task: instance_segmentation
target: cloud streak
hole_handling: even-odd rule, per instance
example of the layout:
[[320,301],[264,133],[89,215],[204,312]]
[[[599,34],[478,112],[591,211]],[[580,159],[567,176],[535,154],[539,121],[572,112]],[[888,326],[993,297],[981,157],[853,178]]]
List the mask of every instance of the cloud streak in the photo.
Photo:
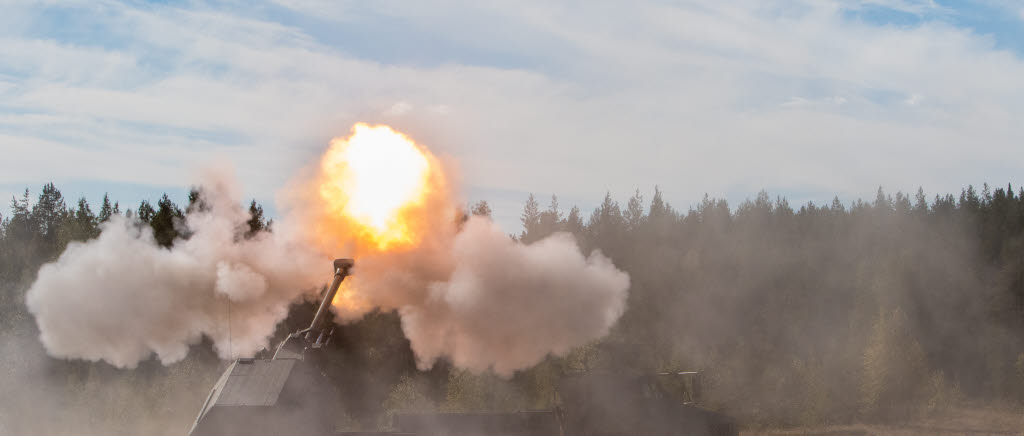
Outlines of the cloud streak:
[[[242,10],[227,6],[137,6],[105,2],[76,6],[36,4],[11,8],[31,25],[13,25],[0,35],[0,57],[19,61],[0,65],[0,146],[11,151],[7,162],[37,162],[40,155],[63,153],[94,155],[125,170],[113,174],[102,166],[60,160],[2,169],[0,183],[32,185],[59,178],[169,183],[198,156],[216,154],[237,162],[244,183],[263,201],[328,139],[356,120],[390,123],[445,155],[457,155],[470,189],[549,192],[597,201],[607,189],[620,196],[638,186],[663,185],[673,203],[686,205],[708,192],[717,195],[760,190],[867,196],[880,184],[890,189],[955,190],[968,183],[1013,181],[1020,168],[986,162],[1024,162],[1023,131],[1014,120],[1024,116],[1024,93],[1018,85],[1024,71],[1021,54],[999,49],[989,34],[929,19],[940,6],[931,1],[837,2],[784,1],[719,4],[642,2],[629,7],[599,1],[584,8],[547,4],[498,3],[490,8],[453,4],[441,7],[390,2],[361,5],[309,2],[262,3]],[[851,17],[846,12],[868,6],[924,14],[921,23],[909,26],[878,25]],[[74,24],[46,17],[70,8],[80,16]],[[505,226],[515,222],[514,211],[497,211]],[[85,23],[104,30],[76,33]]]

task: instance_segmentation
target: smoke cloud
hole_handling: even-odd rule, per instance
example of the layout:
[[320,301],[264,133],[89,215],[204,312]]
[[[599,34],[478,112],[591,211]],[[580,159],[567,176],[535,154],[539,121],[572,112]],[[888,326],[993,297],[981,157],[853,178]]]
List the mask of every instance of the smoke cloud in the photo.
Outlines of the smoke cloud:
[[[327,266],[334,257],[355,257],[356,266],[333,303],[340,322],[355,321],[374,309],[397,310],[420,368],[426,369],[442,358],[471,371],[492,371],[504,377],[538,363],[548,354],[565,355],[571,348],[605,336],[624,311],[629,278],[597,250],[585,257],[570,234],[557,234],[531,244],[517,243],[486,217],[463,218],[437,163],[431,159],[428,195],[403,213],[403,225],[418,238],[416,244],[387,249],[372,241],[324,195],[323,175],[294,183],[282,192],[285,214],[272,231],[245,238],[247,211],[239,206],[241,200],[229,170],[208,170],[199,181],[203,207],[188,212],[181,228],[187,238],[176,240],[170,249],[159,246],[148,228],[118,215],[105,224],[98,239],[70,245],[57,261],[44,266],[26,295],[29,309],[35,316],[45,348],[54,357],[103,360],[120,367],[132,367],[154,354],[166,365],[184,358],[190,345],[209,337],[221,358],[250,356],[267,346],[275,327],[287,314],[289,303],[314,294],[329,276]],[[344,192],[331,194],[344,199]]]
[[276,324],[286,316],[289,303],[315,290],[325,275],[324,259],[277,233],[261,233],[250,239],[243,238],[248,213],[239,206],[239,195],[228,170],[206,171],[201,179],[203,208],[189,212],[184,223],[191,237],[177,240],[171,250],[157,245],[150,228],[118,215],[103,225],[99,238],[83,243],[71,243],[55,262],[44,265],[26,295],[27,306],[36,319],[45,350],[54,357],[104,360],[118,367],[131,367],[155,354],[165,365],[185,358],[189,346],[208,336],[221,358],[252,355],[266,346]]
[[560,233],[529,245],[514,242],[486,218],[472,217],[455,239],[453,252],[455,267],[448,281],[432,283],[424,304],[401,307],[403,330],[411,342],[421,368],[429,368],[439,357],[448,356],[456,366],[480,372],[489,369],[500,375],[510,375],[515,370],[533,366],[550,353],[564,355],[572,347],[604,336],[623,313],[629,276],[614,267],[609,259],[596,250],[588,257],[583,256],[571,235]]

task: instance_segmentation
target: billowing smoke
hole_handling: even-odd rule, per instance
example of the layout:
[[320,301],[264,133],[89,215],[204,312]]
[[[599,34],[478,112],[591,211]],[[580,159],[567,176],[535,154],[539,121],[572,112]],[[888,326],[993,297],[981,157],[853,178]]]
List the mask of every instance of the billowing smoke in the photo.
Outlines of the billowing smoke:
[[456,366],[477,371],[491,369],[499,375],[509,375],[515,370],[532,366],[550,353],[563,354],[575,346],[604,336],[623,313],[629,280],[628,275],[614,267],[608,259],[596,251],[588,257],[583,256],[571,235],[561,233],[529,245],[514,242],[489,220],[473,216],[454,240],[455,268],[448,281],[430,284],[428,297],[422,304],[401,307],[402,325],[421,367],[430,367],[438,357],[448,356]]
[[446,358],[459,367],[478,372],[489,371],[504,376],[539,363],[548,354],[563,355],[572,348],[606,335],[625,310],[629,278],[597,250],[584,257],[571,234],[559,233],[531,244],[514,241],[489,219],[474,216],[459,227],[459,231],[409,252],[384,252],[357,258],[354,273],[335,302],[337,312],[343,320],[357,319],[373,308],[397,309],[420,368],[428,369],[440,358]]
[[[175,241],[171,249],[158,246],[149,228],[119,216],[106,223],[98,239],[70,245],[57,261],[43,267],[27,295],[29,310],[35,315],[46,350],[54,356],[105,361],[128,368],[155,353],[164,364],[183,359],[190,345],[209,337],[221,357],[250,356],[263,348],[292,301],[314,294],[329,277],[330,258],[355,257],[354,277],[346,281],[333,304],[341,322],[356,320],[373,309],[397,310],[420,367],[426,369],[445,357],[461,368],[507,375],[605,335],[623,313],[630,278],[597,251],[585,257],[570,234],[557,234],[529,245],[514,241],[489,219],[477,217],[463,220],[438,162],[426,151],[394,132],[360,125],[349,140],[333,142],[314,178],[296,181],[282,193],[284,215],[272,232],[243,238],[248,213],[239,206],[239,194],[226,171],[209,171],[200,182],[203,207],[189,211],[181,228],[189,237]],[[379,174],[396,154],[392,152],[359,161],[379,143],[352,146],[360,133],[406,150],[424,171],[422,177],[407,177],[409,201],[396,210],[371,208],[395,206],[375,199],[394,190]],[[361,210],[372,209],[372,222],[350,210],[358,199]],[[374,182],[350,181],[349,174],[372,174]]]
[[47,352],[56,357],[104,360],[116,366],[131,367],[154,354],[165,364],[181,360],[190,346],[206,336],[212,340],[220,357],[249,356],[264,348],[277,323],[286,316],[289,303],[316,288],[325,274],[325,261],[299,245],[285,240],[282,233],[261,233],[247,240],[243,235],[248,214],[239,205],[239,196],[230,176],[223,170],[205,172],[200,182],[203,207],[190,212],[183,223],[191,233],[189,239],[178,239],[170,250],[157,245],[149,226],[141,226],[117,214],[103,226],[99,238],[83,243],[71,243],[57,261],[43,266],[26,296],[28,308],[34,314]]

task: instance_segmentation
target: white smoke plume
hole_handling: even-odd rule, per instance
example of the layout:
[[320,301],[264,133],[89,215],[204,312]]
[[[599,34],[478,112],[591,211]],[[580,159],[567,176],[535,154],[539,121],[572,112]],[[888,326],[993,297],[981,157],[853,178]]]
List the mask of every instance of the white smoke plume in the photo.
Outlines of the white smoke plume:
[[572,348],[605,336],[624,312],[630,277],[597,250],[585,257],[571,234],[558,233],[531,244],[524,244],[512,239],[496,224],[487,218],[475,216],[460,225],[450,202],[439,201],[419,215],[431,225],[420,244],[414,249],[365,253],[357,257],[353,271],[335,300],[334,309],[342,322],[357,320],[373,309],[397,310],[401,318],[403,331],[410,342],[420,368],[428,369],[440,358],[446,358],[458,367],[478,372],[491,371],[502,376],[533,366],[550,354],[563,355]]
[[570,234],[557,234],[529,245],[512,240],[492,221],[477,216],[463,222],[445,184],[439,183],[408,224],[422,231],[418,245],[402,250],[358,250],[360,234],[316,200],[320,191],[303,182],[283,192],[286,213],[272,231],[248,239],[241,237],[248,218],[229,172],[210,170],[200,182],[204,208],[189,212],[184,222],[190,236],[176,241],[170,250],[157,245],[149,228],[118,216],[105,224],[98,239],[70,245],[56,262],[44,266],[27,294],[28,307],[35,316],[45,348],[52,356],[106,361],[127,368],[155,354],[164,364],[183,359],[189,346],[208,336],[222,358],[250,356],[263,348],[292,301],[314,293],[329,277],[330,258],[356,257],[355,269],[333,304],[341,322],[355,321],[373,309],[397,310],[420,367],[426,370],[442,357],[472,371],[492,371],[504,377],[538,363],[549,354],[562,355],[577,346],[606,335],[623,312],[630,278],[597,251],[584,257]]
[[516,370],[533,366],[549,354],[563,355],[573,347],[604,336],[623,313],[629,278],[597,250],[585,259],[570,234],[556,234],[530,245],[515,243],[488,219],[473,216],[454,240],[455,268],[448,281],[431,283],[427,298],[422,304],[405,306],[400,310],[404,332],[411,342],[421,368],[429,368],[438,357],[447,356],[456,366],[480,372],[488,369],[506,377]]
[[191,237],[177,240],[171,250],[158,246],[148,226],[140,226],[119,215],[104,224],[99,238],[83,243],[71,243],[57,261],[43,266],[26,296],[28,308],[34,315],[46,350],[55,357],[103,360],[120,367],[131,367],[154,354],[165,364],[183,359],[189,347],[206,336],[212,340],[221,358],[251,355],[265,347],[277,323],[286,316],[289,303],[315,289],[329,271],[325,260],[284,238],[284,233],[262,233],[250,239],[241,238],[248,215],[241,205],[229,171],[207,171],[201,179],[201,197],[207,208],[189,213],[185,218]]

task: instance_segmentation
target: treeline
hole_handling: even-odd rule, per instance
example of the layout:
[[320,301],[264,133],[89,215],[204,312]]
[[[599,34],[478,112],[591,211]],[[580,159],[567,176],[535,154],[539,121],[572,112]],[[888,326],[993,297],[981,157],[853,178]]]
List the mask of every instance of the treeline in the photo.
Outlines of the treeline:
[[[113,216],[122,214],[119,202],[111,203],[109,196],[105,194],[97,213],[83,196],[69,206],[62,193],[51,183],[44,185],[34,204],[30,200],[30,193],[27,188],[21,198],[11,198],[10,214],[6,217],[0,212],[0,280],[5,286],[26,284],[26,280],[32,280],[37,269],[42,264],[56,259],[71,241],[83,241],[99,236],[101,225]],[[151,227],[155,239],[160,246],[169,247],[185,232],[184,216],[187,211],[201,206],[198,191],[194,189],[189,192],[187,207],[183,209],[176,204],[165,193],[154,205],[147,200],[143,200],[137,208],[124,210],[124,216],[135,220],[139,225]],[[249,205],[250,218],[246,235],[268,229],[273,223],[265,218],[262,207],[253,200]]]
[[[180,207],[165,194],[154,203],[144,199],[137,208],[124,210],[106,194],[96,212],[84,197],[69,203],[52,183],[47,183],[33,202],[28,190],[19,198],[12,198],[8,215],[0,214],[0,367],[4,368],[0,384],[0,434],[101,434],[106,435],[157,434],[185,434],[201,402],[218,376],[219,361],[208,342],[195,345],[186,360],[165,367],[155,359],[144,362],[133,370],[120,370],[103,363],[54,359],[47,356],[37,338],[38,331],[25,305],[25,293],[43,264],[56,260],[71,242],[91,240],[100,234],[104,223],[116,216],[127,218],[141,228],[151,228],[155,242],[169,248],[177,238],[189,236],[184,217],[189,210],[204,207],[197,190],[190,191],[187,205]],[[272,222],[265,218],[262,207],[252,200],[249,207],[250,219],[240,233],[247,237],[270,228]]]
[[[345,428],[385,428],[388,413],[397,410],[484,410],[550,407],[559,377],[592,369],[635,373],[694,369],[706,372],[705,405],[736,416],[746,427],[895,420],[940,411],[966,401],[1021,403],[1024,395],[1024,190],[985,187],[980,192],[970,187],[955,195],[887,194],[880,188],[874,201],[793,206],[764,192],[732,209],[726,201],[707,197],[685,212],[667,205],[657,187],[648,202],[639,192],[621,204],[609,196],[587,216],[577,206],[565,210],[554,196],[545,207],[531,195],[524,206],[519,240],[528,244],[556,232],[572,232],[585,253],[598,249],[631,275],[628,309],[609,337],[547,361],[508,380],[462,372],[442,362],[429,372],[418,371],[396,313],[372,313],[359,322],[341,328],[327,355],[327,371],[341,393],[346,409],[340,413]],[[95,215],[84,198],[71,208],[50,183],[32,205],[27,194],[15,200],[0,229],[2,314],[5,331],[31,331],[22,296],[41,264],[55,259],[69,242],[96,237],[103,222],[119,212],[152,227],[156,240],[167,247],[188,234],[181,217],[196,204],[196,194],[183,209],[166,197],[124,212],[106,197]],[[208,344],[199,344],[186,360],[167,369],[152,361],[133,371],[116,370],[99,363],[47,361],[48,376],[91,407],[104,407],[87,400],[112,384],[138,387],[127,394],[186,427],[221,369]],[[296,303],[272,343],[311,321],[313,303]],[[260,206],[251,202],[250,233],[270,228]],[[490,215],[486,201],[470,206],[470,214]],[[186,392],[172,398],[196,404],[166,404],[174,390]],[[123,413],[108,418],[126,428]]]
[[531,242],[557,231],[572,231],[585,250],[599,249],[632,275],[628,310],[610,337],[595,345],[605,367],[650,371],[698,369],[709,375],[708,404],[732,414],[748,425],[792,425],[904,419],[923,413],[934,413],[964,400],[1018,402],[1024,399],[1024,189],[991,189],[986,183],[980,192],[969,186],[957,196],[949,194],[928,199],[925,193],[887,195],[880,187],[873,201],[845,205],[836,198],[830,204],[791,206],[786,199],[763,192],[731,209],[725,200],[709,198],[683,213],[666,204],[657,188],[648,203],[638,191],[621,206],[608,195],[585,222],[575,207],[563,217],[555,197],[544,210],[531,195],[523,209],[521,241]]

